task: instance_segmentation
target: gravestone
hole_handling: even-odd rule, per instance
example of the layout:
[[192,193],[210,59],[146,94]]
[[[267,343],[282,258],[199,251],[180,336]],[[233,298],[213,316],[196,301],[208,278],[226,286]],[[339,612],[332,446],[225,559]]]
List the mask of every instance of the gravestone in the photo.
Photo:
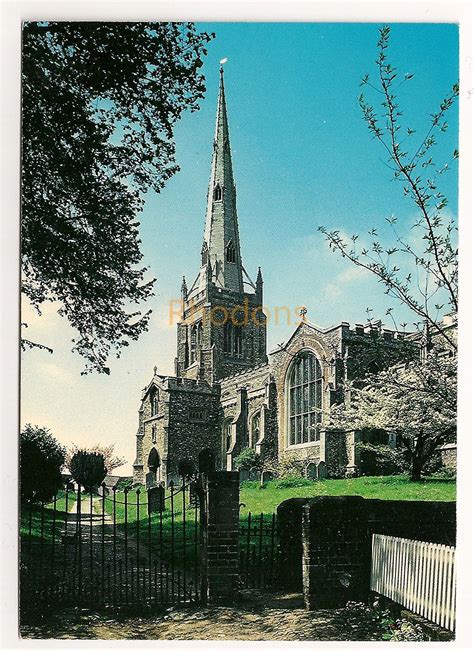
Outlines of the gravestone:
[[157,485],[159,486],[152,487],[147,490],[148,502],[148,514],[152,514],[157,512],[161,512],[165,510],[165,489],[163,485]]
[[259,474],[260,474],[258,470],[254,468],[251,468],[249,472],[249,480],[251,481],[255,481],[259,480]]
[[272,480],[273,479],[273,475],[271,471],[265,470],[266,471],[262,471],[260,479],[261,485],[262,485]]
[[241,469],[239,473],[239,478],[240,482],[246,481],[249,480],[249,471],[245,469]]
[[321,461],[318,466],[318,477],[319,479],[323,479],[327,478],[327,470],[326,463],[323,461]]
[[313,461],[307,465],[306,470],[306,478],[312,480],[316,480],[318,477],[318,473],[316,465]]
[[196,508],[199,506],[201,494],[202,494],[202,488],[199,482],[194,480],[189,483],[189,503],[191,507]]
[[148,489],[156,486],[156,473],[151,471],[146,474],[145,481],[146,488]]

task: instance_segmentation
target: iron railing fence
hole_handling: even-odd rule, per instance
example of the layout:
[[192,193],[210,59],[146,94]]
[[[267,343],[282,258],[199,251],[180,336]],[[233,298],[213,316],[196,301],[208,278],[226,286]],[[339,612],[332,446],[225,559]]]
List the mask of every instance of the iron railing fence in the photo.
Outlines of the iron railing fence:
[[104,483],[98,493],[84,494],[80,486],[66,485],[64,490],[49,503],[22,503],[21,520],[20,606],[24,613],[33,609],[75,605],[97,608],[111,606],[141,604],[161,606],[190,604],[200,601],[201,549],[202,545],[200,501],[190,483],[183,480],[177,487],[172,483],[163,490],[162,505],[154,512],[148,508],[148,493],[140,489],[119,491],[114,487],[108,495]]
[[268,588],[276,585],[278,581],[279,558],[280,558],[278,539],[276,514],[266,514],[262,513],[258,515],[249,512],[245,518],[241,519],[240,530],[240,578],[242,586],[246,588]]

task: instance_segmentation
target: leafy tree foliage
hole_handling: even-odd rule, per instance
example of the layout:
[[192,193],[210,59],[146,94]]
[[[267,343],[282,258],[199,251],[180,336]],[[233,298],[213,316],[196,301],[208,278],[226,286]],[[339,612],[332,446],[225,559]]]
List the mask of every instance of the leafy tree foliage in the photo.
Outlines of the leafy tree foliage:
[[242,450],[235,458],[235,467],[239,470],[249,471],[253,469],[258,471],[262,469],[262,463],[260,455],[253,449],[247,447]]
[[[152,296],[154,280],[145,278],[146,269],[139,266],[142,258],[137,217],[143,205],[144,193],[151,188],[158,193],[177,169],[172,130],[185,109],[196,110],[205,90],[203,75],[199,71],[211,35],[197,32],[193,23],[88,23],[26,22],[23,30],[22,102],[23,106],[22,144],[22,291],[39,314],[45,301],[60,301],[60,312],[79,333],[72,348],[86,360],[84,373],[93,370],[108,373],[107,360],[112,351],[117,354],[147,328],[150,312],[143,313],[134,306]],[[24,339],[23,348],[43,345]]]
[[59,444],[48,429],[27,424],[20,434],[20,487],[22,500],[39,501],[50,501],[62,486],[61,468],[65,460],[65,448]]
[[72,457],[70,463],[70,472],[75,481],[83,487],[86,492],[90,492],[98,488],[103,481],[107,473],[104,458],[102,454],[96,452],[78,451]]
[[401,444],[401,448],[393,449],[387,446],[378,446],[377,450],[386,460],[409,470],[411,480],[419,480],[423,472],[434,456],[439,446],[454,439],[456,434],[457,376],[456,357],[433,352],[424,360],[398,367],[393,367],[386,371],[366,378],[362,387],[350,386],[351,393],[350,398],[346,403],[333,407],[330,412],[330,426],[342,430],[347,430],[349,422],[351,429],[380,429],[397,434],[397,439]]
[[184,460],[179,463],[178,468],[178,473],[180,477],[186,479],[190,479],[196,476],[196,471],[194,466],[192,462],[188,460]]
[[[388,165],[392,170],[394,179],[402,183],[404,195],[415,204],[418,216],[412,226],[416,242],[398,233],[396,216],[386,218],[393,232],[393,245],[383,246],[376,227],[369,230],[370,244],[361,243],[361,237],[356,233],[347,241],[338,230],[328,231],[323,225],[318,229],[325,234],[331,248],[360,267],[367,269],[379,279],[386,294],[393,296],[412,311],[416,318],[416,323],[427,324],[431,331],[446,339],[445,344],[456,349],[456,342],[447,336],[439,321],[440,310],[457,312],[458,292],[457,230],[454,219],[446,212],[448,201],[441,188],[442,177],[450,170],[450,163],[435,164],[433,149],[436,144],[436,137],[448,130],[447,114],[458,96],[458,83],[454,85],[431,118],[425,134],[418,141],[415,129],[403,124],[403,111],[398,102],[396,90],[401,84],[410,83],[415,75],[406,73],[401,79],[397,70],[388,60],[390,28],[385,25],[380,31],[376,64],[377,74],[374,82],[367,73],[362,79],[361,86],[369,88],[380,97],[380,112],[361,93],[359,103],[369,131],[385,151]],[[453,160],[458,158],[457,148],[453,153]],[[394,318],[390,307],[386,314]]]
[[70,468],[71,461],[74,455],[78,452],[98,453],[103,456],[106,469],[108,474],[110,474],[116,469],[122,466],[126,463],[126,459],[115,455],[115,446],[113,443],[109,445],[102,445],[98,443],[90,447],[81,447],[75,444],[74,444],[67,450],[65,463],[66,467]]

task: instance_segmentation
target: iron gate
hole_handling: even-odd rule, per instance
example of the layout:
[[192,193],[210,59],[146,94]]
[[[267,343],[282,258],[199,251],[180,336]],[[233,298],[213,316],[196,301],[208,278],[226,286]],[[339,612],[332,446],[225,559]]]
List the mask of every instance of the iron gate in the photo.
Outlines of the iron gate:
[[158,506],[153,507],[148,498],[149,492],[141,489],[120,491],[114,488],[108,493],[104,483],[98,494],[84,494],[79,485],[75,488],[69,484],[49,503],[23,505],[21,516],[20,604],[22,612],[71,605],[95,608],[136,604],[159,607],[195,603],[200,600],[201,566],[201,501],[198,483],[183,481],[177,487],[171,482],[167,489],[162,486],[162,498]]
[[240,554],[239,569],[241,586],[245,588],[268,589],[279,585],[280,554],[276,513],[255,515],[250,512],[241,520],[239,540],[240,544]]

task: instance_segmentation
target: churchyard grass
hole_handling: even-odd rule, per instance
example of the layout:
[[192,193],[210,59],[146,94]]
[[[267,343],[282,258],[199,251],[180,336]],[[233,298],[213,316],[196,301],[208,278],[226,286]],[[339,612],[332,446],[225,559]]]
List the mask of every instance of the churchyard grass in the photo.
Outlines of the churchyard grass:
[[[358,495],[367,498],[394,499],[398,500],[447,501],[455,500],[456,488],[455,479],[428,478],[420,482],[412,482],[404,475],[375,477],[360,477],[352,479],[331,479],[316,481],[294,478],[267,482],[262,489],[259,482],[245,482],[241,483],[240,498],[241,505],[240,514],[242,529],[246,526],[248,514],[252,512],[252,528],[259,525],[257,519],[263,512],[263,522],[266,527],[271,525],[272,515],[282,501],[295,497]],[[141,540],[146,543],[149,533],[155,542],[159,532],[160,515],[156,513],[150,516],[150,534],[148,529],[147,498],[146,489],[140,488],[140,512],[139,532]],[[182,495],[177,493],[174,500],[174,533],[176,550],[182,548]],[[130,490],[128,494],[127,518],[129,535],[135,537],[137,528],[136,490]],[[169,545],[171,530],[170,499],[166,500],[166,509],[162,515],[162,535],[165,542],[165,556]],[[116,523],[119,529],[123,527],[125,519],[124,493],[116,491]],[[194,510],[187,505],[186,510],[187,523],[186,528],[187,543],[191,551],[194,527]],[[108,494],[105,503],[107,513],[113,518],[113,503],[112,494]]]
[[371,476],[348,479],[331,479],[316,481],[312,481],[305,479],[288,479],[267,482],[262,489],[259,482],[245,482],[241,484],[240,500],[246,505],[241,508],[241,517],[250,512],[257,514],[275,512],[278,505],[284,500],[296,497],[339,496],[355,495],[368,498],[403,500],[438,501],[453,501],[456,497],[456,484],[455,479],[427,478],[419,482],[411,482],[407,476],[401,475],[394,476]]
[[[53,521],[55,518],[56,534],[65,519],[65,510],[66,502],[64,490],[60,490],[57,495],[56,500],[56,515],[54,515],[54,506],[52,501],[45,504],[43,512],[43,522],[41,525],[41,504],[33,504],[31,507],[31,533],[32,537],[41,537],[41,526],[43,526],[43,535],[44,539],[51,539],[53,526]],[[21,507],[20,528],[20,535],[25,536],[29,534],[30,520],[30,506]],[[70,491],[68,497],[68,509],[69,511],[76,498],[75,491]]]

